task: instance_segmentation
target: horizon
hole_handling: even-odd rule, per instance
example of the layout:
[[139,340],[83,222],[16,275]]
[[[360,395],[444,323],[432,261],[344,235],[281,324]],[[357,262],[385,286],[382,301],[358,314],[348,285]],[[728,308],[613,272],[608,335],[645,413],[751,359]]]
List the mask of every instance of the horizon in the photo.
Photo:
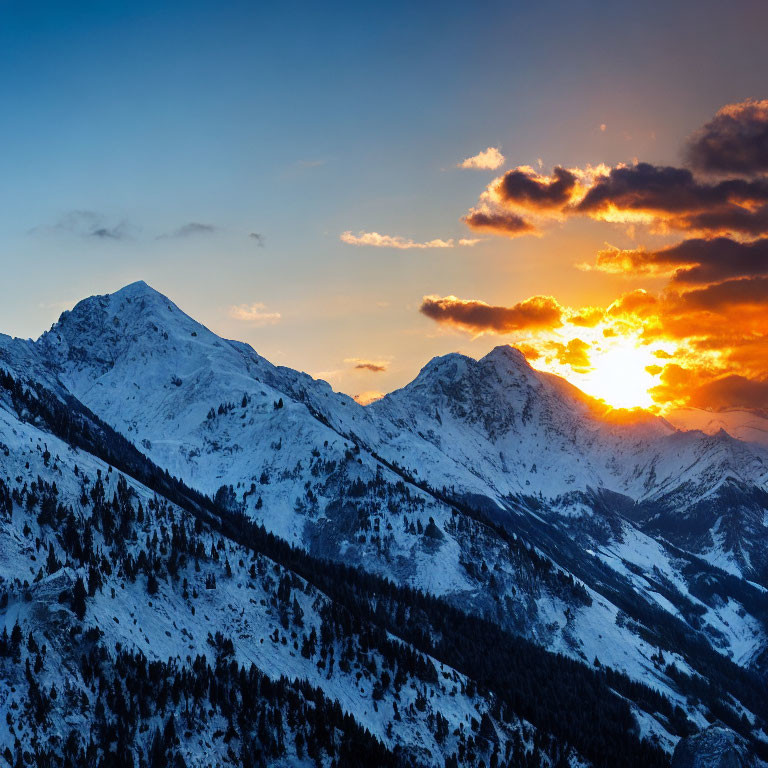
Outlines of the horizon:
[[[604,415],[610,417],[615,414],[621,418],[621,414],[633,415],[642,414],[661,417],[675,429],[682,431],[695,431],[713,434],[722,431],[737,439],[747,439],[731,432],[736,432],[736,424],[731,425],[726,421],[702,422],[700,414],[751,413],[759,419],[766,419],[766,414],[750,409],[737,407],[715,411],[684,406],[667,413],[638,406],[614,406],[600,398],[590,395],[564,376],[536,367],[532,361],[528,360],[524,352],[512,343],[500,343],[478,356],[455,351],[427,358],[412,377],[401,386],[370,399],[363,398],[334,389],[332,382],[313,375],[316,380],[326,381],[334,391],[349,395],[358,404],[365,407],[412,383],[425,368],[435,360],[453,355],[460,355],[478,362],[489,356],[497,349],[510,348],[516,351],[527,365],[535,371],[556,377],[566,382],[594,402],[605,408]],[[196,323],[201,325],[224,340],[247,344],[251,349],[262,357],[261,353],[248,342],[241,339],[223,337],[188,313],[173,298],[144,280],[139,279],[105,294],[97,294],[81,298],[72,307],[63,310],[56,322],[37,337],[29,340],[36,341],[55,326],[64,314],[69,312],[79,304],[97,296],[110,296],[124,291],[134,286],[142,285],[175,305],[179,311]],[[296,370],[308,373],[299,365]],[[761,439],[755,442],[766,442]]]

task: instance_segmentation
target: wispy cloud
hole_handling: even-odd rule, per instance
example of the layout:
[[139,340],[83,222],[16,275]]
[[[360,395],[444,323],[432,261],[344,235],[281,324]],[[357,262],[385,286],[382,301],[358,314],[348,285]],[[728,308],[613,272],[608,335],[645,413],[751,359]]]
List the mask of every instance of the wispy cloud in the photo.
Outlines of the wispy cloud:
[[212,234],[218,229],[215,225],[193,221],[185,224],[170,232],[159,235],[157,239],[186,238],[195,236]]
[[229,312],[230,317],[247,323],[254,326],[258,327],[275,324],[280,321],[282,316],[279,312],[268,312],[266,306],[262,303],[257,302],[250,304],[246,304],[234,305],[230,307]]
[[494,147],[488,147],[487,149],[471,157],[467,158],[456,166],[463,169],[490,170],[494,170],[502,166],[505,162],[505,158],[498,148]]
[[38,226],[30,230],[30,234],[71,234],[82,237],[104,240],[124,240],[130,238],[132,228],[127,221],[110,222],[108,217],[96,211],[79,209],[66,212],[54,224]]
[[265,247],[265,237],[262,233],[256,232],[251,232],[248,237],[255,242],[258,247]]
[[375,373],[385,372],[388,368],[388,362],[380,360],[371,360],[363,358],[348,358],[344,360],[344,362],[351,365],[356,370],[366,370]]
[[383,235],[377,232],[369,232],[361,231],[356,234],[350,231],[345,231],[340,236],[341,241],[349,245],[388,248],[392,248],[401,250],[420,249],[453,248],[457,246],[470,247],[481,241],[476,238],[463,238],[457,241],[452,238],[446,239],[436,239],[420,242],[400,236]]

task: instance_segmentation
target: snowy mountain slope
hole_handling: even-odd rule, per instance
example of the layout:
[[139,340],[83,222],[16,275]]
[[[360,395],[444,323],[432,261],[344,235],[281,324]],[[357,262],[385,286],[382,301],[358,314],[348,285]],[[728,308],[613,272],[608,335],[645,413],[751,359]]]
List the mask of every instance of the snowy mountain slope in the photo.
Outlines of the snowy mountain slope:
[[[407,765],[442,765],[450,754],[461,753],[460,764],[473,765],[480,756],[533,747],[534,728],[512,717],[501,722],[489,713],[498,709],[491,694],[468,693],[468,678],[413,651],[398,655],[399,642],[377,640],[374,634],[359,643],[355,634],[334,632],[333,602],[305,581],[270,560],[220,536],[139,483],[125,477],[100,460],[19,419],[8,406],[0,408],[0,475],[2,504],[0,527],[0,620],[11,637],[0,641],[0,708],[8,728],[0,736],[0,752],[39,743],[55,753],[88,748],[80,734],[120,728],[122,702],[90,685],[90,679],[108,679],[125,698],[133,695],[126,679],[130,653],[155,664],[169,664],[169,679],[200,672],[200,657],[207,657],[221,679],[221,663],[243,665],[290,689],[305,681],[354,718],[355,725],[338,734],[342,742],[353,743],[371,733],[388,750],[404,749]],[[156,727],[164,734],[172,717],[176,734],[163,748],[162,765],[168,751],[187,765],[242,764],[248,728],[234,719],[232,709],[196,693],[196,704],[174,702],[140,716],[130,742],[150,754]],[[318,735],[308,726],[292,723],[288,708],[265,696],[264,711],[281,710],[289,718],[278,744],[260,744],[273,765],[312,764],[307,751]],[[78,578],[89,587],[80,624],[74,597]],[[481,724],[495,734],[493,743],[476,737]],[[298,687],[295,695],[308,701],[300,707],[318,706],[316,696],[308,698]],[[12,629],[18,623],[22,639],[15,650]],[[544,766],[550,764],[546,748],[538,748]],[[244,691],[234,688],[244,709]]]
[[[647,416],[619,421],[607,417],[595,403],[562,380],[533,371],[516,350],[500,346],[480,362],[454,354],[432,361],[411,385],[366,409],[305,375],[269,364],[248,346],[218,338],[144,283],[135,283],[114,294],[84,300],[36,343],[32,353],[45,359],[68,389],[171,473],[209,494],[232,487],[221,497],[248,510],[274,532],[321,555],[358,563],[400,581],[452,597],[460,604],[471,598],[473,609],[492,614],[502,624],[548,644],[583,654],[568,625],[548,618],[575,609],[595,612],[554,585],[527,578],[533,569],[507,554],[507,545],[482,526],[462,535],[453,523],[454,508],[408,481],[411,474],[434,488],[450,487],[452,496],[491,500],[504,508],[515,495],[547,497],[550,520],[580,536],[586,548],[620,541],[633,523],[596,511],[591,488],[611,488],[634,493],[647,504],[665,492],[710,495],[730,470],[752,479],[762,471],[761,458],[739,445],[693,433],[676,433],[664,421]],[[650,654],[632,635],[624,640],[633,658],[625,667],[638,676],[646,673]],[[732,566],[732,551],[712,540],[713,561]],[[744,658],[727,640],[718,644],[725,653]],[[758,647],[763,636],[753,623],[748,625]],[[601,638],[579,638],[590,650]],[[718,627],[717,606],[705,606]],[[546,553],[562,567],[556,547]],[[477,561],[494,563],[492,571],[477,567]],[[646,586],[648,600],[656,602],[656,592]],[[698,550],[707,550],[706,532]],[[597,616],[585,626],[601,626]]]
[[[646,414],[606,413],[603,407],[558,378],[534,371],[516,349],[499,346],[480,361],[456,354],[431,361],[412,383],[369,406],[384,436],[377,451],[414,472],[427,466],[431,486],[453,488],[453,493],[484,496],[502,507],[510,497],[539,496],[568,516],[589,514],[583,499],[595,490],[618,494],[616,509],[628,510],[636,522],[647,521],[650,531],[664,534],[683,547],[762,582],[768,578],[765,544],[768,533],[759,512],[768,506],[765,495],[768,479],[768,461],[762,447],[742,443],[722,433],[712,436],[697,432],[677,432],[665,421]],[[747,534],[737,531],[747,510],[752,519]],[[730,540],[717,539],[717,531],[725,526],[731,533]],[[655,525],[650,519],[661,517],[668,525]],[[414,445],[414,433],[424,439]]]
[[[271,722],[288,721],[275,743],[263,736],[259,720],[259,751],[271,756],[270,764],[301,764],[298,741],[322,753],[323,738],[312,725],[296,728],[296,696],[287,705],[268,697],[261,703],[246,702],[242,681],[265,675],[305,697],[312,691],[290,681],[305,680],[323,690],[300,707],[330,707],[335,700],[390,750],[404,750],[405,764],[442,765],[445,756],[456,755],[459,764],[475,765],[481,755],[503,754],[510,760],[520,750],[532,750],[533,764],[550,765],[560,757],[564,741],[546,737],[510,714],[504,704],[440,662],[401,646],[400,641],[349,621],[349,615],[300,576],[227,538],[134,480],[126,480],[108,464],[55,438],[49,428],[72,432],[56,411],[50,416],[42,389],[19,397],[4,379],[0,424],[2,499],[3,597],[0,614],[9,633],[18,618],[21,641],[0,646],[1,702],[6,704],[10,755],[41,738],[47,749],[90,752],[76,732],[114,734],[119,748],[122,739],[152,755],[150,764],[166,765],[171,753],[177,764],[227,764],[249,764],[243,754],[247,729],[236,713],[267,711]],[[616,726],[629,716],[639,719],[641,731],[670,750],[686,718],[646,691],[629,712],[605,718]],[[235,706],[224,706],[220,697],[195,695],[195,704],[140,705],[136,690],[148,662],[167,683],[164,697],[217,677]],[[339,747],[364,741],[366,732],[347,722],[339,736]],[[388,625],[413,628],[427,618],[415,605],[404,610],[423,614]],[[704,724],[702,704],[691,705],[682,700],[695,723]],[[639,750],[637,757],[652,765],[663,753]],[[621,691],[638,693],[620,678],[611,683]],[[557,685],[561,675],[543,671],[547,685]],[[78,580],[82,585],[82,625],[76,600]],[[246,665],[235,677],[223,671],[233,664]],[[103,446],[122,462],[119,446]],[[520,705],[541,707],[542,702],[523,698]],[[211,658],[210,667],[198,661],[202,653]],[[595,702],[604,701],[607,693],[597,691]],[[574,755],[566,763],[584,764]],[[373,764],[386,765],[385,754]],[[632,728],[621,738],[634,739]],[[517,684],[507,692],[528,689]],[[223,634],[211,637],[212,626]],[[434,615],[445,618],[445,607]]]
[[[737,504],[730,508],[731,522],[723,528],[720,496],[739,482],[739,498],[760,492],[762,456],[732,439],[676,432],[662,420],[645,417],[617,421],[564,381],[533,371],[515,350],[500,347],[480,362],[454,355],[432,361],[411,385],[366,409],[302,373],[274,367],[245,345],[219,339],[145,284],[134,284],[113,295],[84,300],[36,343],[12,341],[19,373],[36,378],[42,360],[48,380],[74,394],[161,466],[235,511],[243,510],[277,534],[315,554],[351,563],[438,595],[550,648],[591,663],[595,657],[639,680],[653,679],[667,696],[685,706],[677,683],[655,659],[659,646],[680,670],[703,673],[697,642],[702,640],[744,666],[758,663],[767,641],[756,590],[685,553],[688,548],[738,575],[753,565],[762,530],[748,525],[735,537],[732,526],[744,523]],[[713,508],[717,514],[695,539],[672,545],[676,512],[707,521]],[[757,516],[761,500],[749,499]]]
[[700,430],[709,434],[716,434],[722,430],[742,441],[768,446],[768,419],[764,413],[757,413],[749,410],[729,409],[722,411],[711,411],[689,407],[675,409],[667,415],[668,420],[679,429],[690,430]]

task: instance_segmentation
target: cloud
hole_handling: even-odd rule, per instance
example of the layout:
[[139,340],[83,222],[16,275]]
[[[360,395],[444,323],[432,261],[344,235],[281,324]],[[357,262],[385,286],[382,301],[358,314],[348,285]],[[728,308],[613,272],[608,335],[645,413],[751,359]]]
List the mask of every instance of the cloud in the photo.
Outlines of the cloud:
[[755,237],[768,232],[768,177],[755,179],[733,178],[710,182],[696,178],[690,169],[639,162],[632,165],[621,165],[611,168],[603,166],[574,169],[555,168],[549,177],[526,166],[509,171],[492,182],[481,195],[478,204],[463,219],[468,226],[503,235],[529,234],[540,230],[544,223],[561,221],[575,217],[586,217],[611,223],[642,224],[657,232],[679,231],[707,236],[732,234]]
[[739,103],[727,105],[720,109],[715,116],[690,138],[685,148],[685,156],[688,166],[705,173],[754,175],[768,172],[768,101],[748,99]]
[[497,147],[488,147],[487,149],[474,156],[467,158],[457,165],[457,167],[464,169],[494,170],[502,166],[506,159]]
[[628,250],[608,249],[598,253],[594,269],[608,273],[638,275],[670,275],[673,282],[683,284],[702,284],[716,282],[730,278],[768,274],[768,238],[745,242],[723,237],[709,239],[690,239],[662,249],[651,251],[640,249]]
[[505,212],[491,212],[472,209],[462,220],[470,229],[480,232],[484,232],[511,237],[515,237],[536,232],[536,228],[530,223],[517,214]]
[[192,221],[194,222],[189,222],[170,232],[159,235],[157,239],[186,238],[201,235],[208,235],[216,232],[218,228],[214,225]]
[[658,302],[657,298],[643,289],[636,289],[622,295],[607,308],[606,314],[613,317],[623,318],[630,316],[641,317],[645,317],[656,308]]
[[658,231],[678,230],[711,234],[734,232],[756,235],[768,230],[768,180],[730,179],[711,184],[697,180],[688,169],[639,163],[631,166],[618,166],[597,177],[581,198],[563,213],[584,214],[596,219],[612,222],[645,223]]
[[645,230],[660,234],[682,233],[678,242],[660,247],[606,248],[597,253],[594,263],[581,268],[628,277],[664,279],[663,288],[652,291],[634,286],[603,306],[565,307],[552,296],[536,296],[508,307],[449,296],[425,296],[419,311],[439,323],[473,333],[515,334],[515,342],[527,343],[543,368],[598,377],[609,347],[640,361],[637,375],[650,382],[653,401],[664,408],[678,406],[768,408],[768,101],[751,100],[726,106],[689,139],[684,149],[685,165],[679,167],[635,160],[628,164],[586,166],[578,169],[555,166],[550,174],[524,165],[501,173],[485,187],[462,221],[472,230],[501,236],[544,235],[548,227],[576,218],[627,226],[634,239]]
[[[763,310],[768,309],[768,277],[754,277],[730,280],[685,292],[678,297],[676,309],[693,310],[699,310],[722,313],[738,308],[742,309],[753,307]],[[734,324],[738,324],[738,319],[734,319]]]
[[506,205],[513,205],[535,211],[545,209],[560,208],[571,200],[577,188],[578,179],[574,173],[561,167],[556,167],[550,177],[542,175],[530,168],[525,166],[509,171],[496,181],[492,188],[497,200]]
[[474,333],[493,333],[502,334],[522,330],[540,330],[556,328],[562,326],[563,309],[556,300],[549,296],[535,296],[509,307],[490,305],[482,301],[460,299],[454,296],[441,297],[437,296],[424,296],[419,312],[439,323],[451,326]]
[[274,324],[281,320],[281,314],[276,312],[267,312],[265,304],[257,302],[249,304],[234,305],[230,307],[229,312],[230,317],[240,320],[257,327]]
[[605,317],[605,310],[598,307],[585,307],[578,310],[573,314],[568,317],[568,322],[575,326],[590,328],[597,326]]
[[347,358],[344,362],[352,365],[355,370],[365,370],[376,373],[385,372],[388,368],[388,363],[385,361],[374,361],[361,358]]
[[594,169],[579,171],[556,167],[550,176],[542,174],[528,166],[521,166],[507,172],[490,183],[480,197],[478,204],[461,219],[471,229],[509,237],[540,233],[540,224],[550,220],[561,220],[567,217],[567,207],[582,194],[583,186],[595,173]]
[[248,235],[250,239],[254,240],[258,247],[265,247],[265,237],[263,234],[256,232],[252,232]]
[[573,370],[578,373],[585,373],[591,370],[591,362],[589,356],[590,344],[578,338],[569,341],[565,344],[557,342],[551,342],[548,346],[555,354],[556,360],[562,365],[567,365]]
[[[383,235],[376,232],[367,232],[361,231],[355,234],[350,231],[345,231],[340,236],[341,241],[350,245],[389,248],[402,250],[419,249],[452,248],[456,246],[454,239],[435,239],[424,242],[418,242],[398,236]],[[480,239],[469,239],[463,238],[458,241],[459,246],[471,247],[478,243]]]
[[660,384],[652,390],[652,394],[661,401],[669,401],[697,408],[703,408],[717,411],[732,408],[742,408],[763,411],[768,407],[768,378],[751,379],[739,374],[716,375],[706,369],[688,368],[675,364],[666,365],[660,375]]
[[130,239],[132,227],[124,220],[111,224],[105,215],[91,210],[72,210],[62,215],[54,224],[37,227],[30,230],[30,234],[72,234],[82,237],[117,241]]

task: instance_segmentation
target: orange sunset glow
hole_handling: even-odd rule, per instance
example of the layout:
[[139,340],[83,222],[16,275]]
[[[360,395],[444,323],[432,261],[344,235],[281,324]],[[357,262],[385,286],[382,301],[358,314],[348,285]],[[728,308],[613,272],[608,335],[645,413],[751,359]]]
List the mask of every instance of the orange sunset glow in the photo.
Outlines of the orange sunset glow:
[[701,128],[694,130],[683,145],[684,166],[659,165],[644,161],[573,168],[556,166],[548,173],[521,165],[493,179],[463,220],[472,231],[517,240],[534,234],[544,240],[576,219],[607,227],[606,236],[620,235],[635,244],[629,247],[604,246],[589,260],[570,267],[595,280],[613,281],[614,297],[601,306],[567,306],[555,295],[533,295],[509,305],[493,305],[481,299],[433,295],[424,297],[420,312],[443,326],[481,338],[490,335],[519,346],[534,367],[559,374],[587,393],[616,408],[649,408],[661,413],[683,406],[716,410],[731,408],[762,409],[768,398],[768,223],[768,155],[764,146],[768,132],[768,101],[749,100],[724,106]]

